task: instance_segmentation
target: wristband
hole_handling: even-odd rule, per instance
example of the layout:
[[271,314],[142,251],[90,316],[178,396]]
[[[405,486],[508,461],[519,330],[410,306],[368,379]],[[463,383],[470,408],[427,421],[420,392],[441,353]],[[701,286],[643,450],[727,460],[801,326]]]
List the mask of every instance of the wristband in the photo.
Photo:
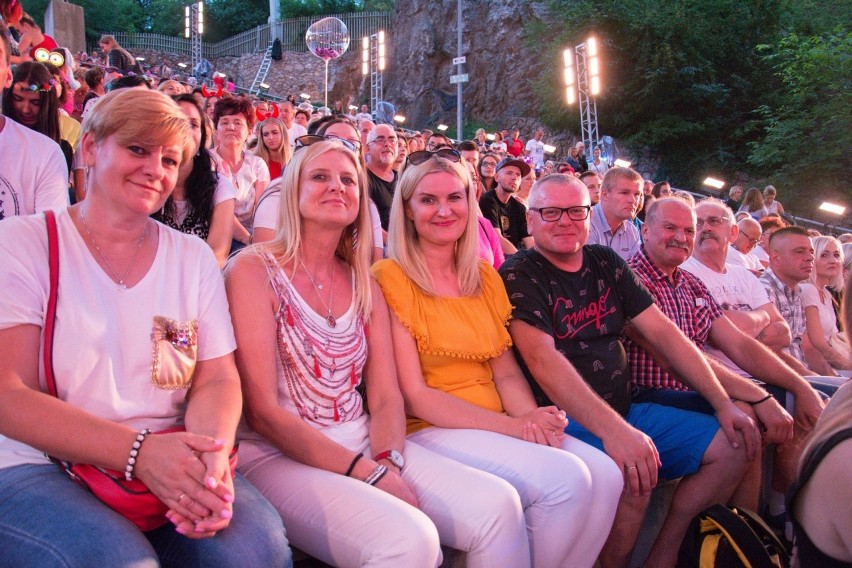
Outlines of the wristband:
[[375,485],[387,472],[387,467],[383,465],[380,465],[363,481],[369,485]]
[[363,453],[358,453],[353,459],[349,467],[345,472],[345,476],[349,477],[350,476],[359,460],[363,457]]
[[758,405],[774,397],[773,396],[772,394],[767,394],[765,397],[757,401],[752,402],[748,401],[747,402],[753,407]]
[[145,440],[147,436],[151,434],[151,430],[146,428],[140,431],[137,435],[132,445],[125,470],[125,477],[128,482],[134,479],[133,472],[135,468],[137,457],[142,444]]

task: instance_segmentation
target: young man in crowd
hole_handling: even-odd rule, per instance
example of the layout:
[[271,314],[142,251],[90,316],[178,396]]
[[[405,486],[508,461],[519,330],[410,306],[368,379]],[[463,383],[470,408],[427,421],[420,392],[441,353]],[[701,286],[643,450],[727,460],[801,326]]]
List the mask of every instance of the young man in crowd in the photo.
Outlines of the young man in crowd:
[[600,244],[611,248],[622,258],[627,260],[638,250],[640,243],[640,235],[633,222],[638,210],[642,192],[642,176],[630,168],[616,167],[608,170],[602,181],[600,202],[592,208],[589,244]]

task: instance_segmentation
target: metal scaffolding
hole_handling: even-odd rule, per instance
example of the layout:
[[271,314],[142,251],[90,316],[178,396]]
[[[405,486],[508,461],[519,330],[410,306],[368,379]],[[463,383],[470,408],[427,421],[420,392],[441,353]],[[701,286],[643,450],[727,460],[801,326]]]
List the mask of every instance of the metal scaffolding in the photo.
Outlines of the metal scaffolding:
[[370,72],[371,91],[370,98],[370,106],[371,112],[374,116],[379,104],[383,99],[383,80],[384,58],[384,32],[380,31],[369,36],[369,50]]
[[580,109],[581,120],[582,138],[585,147],[587,158],[591,158],[593,149],[599,142],[597,109],[590,82],[588,60],[588,43],[584,42],[575,48]]

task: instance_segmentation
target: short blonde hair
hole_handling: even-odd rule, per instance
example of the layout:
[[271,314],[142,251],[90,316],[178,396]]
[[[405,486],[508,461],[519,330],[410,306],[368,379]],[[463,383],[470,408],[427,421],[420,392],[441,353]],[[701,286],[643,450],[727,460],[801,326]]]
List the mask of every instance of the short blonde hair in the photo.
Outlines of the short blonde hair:
[[160,146],[175,145],[181,148],[181,164],[191,160],[194,143],[191,136],[188,120],[179,106],[169,97],[156,91],[136,89],[120,89],[102,96],[82,123],[82,136],[91,136],[96,144],[113,135],[121,146],[134,143],[152,146]]
[[181,94],[185,92],[184,86],[178,81],[171,79],[161,81],[156,90],[162,92],[167,88],[171,86],[177,86],[179,89]]
[[468,214],[464,232],[456,244],[454,258],[461,293],[466,296],[473,296],[479,294],[482,286],[477,259],[478,235],[478,226],[477,215],[478,207],[468,171],[461,161],[455,162],[434,155],[425,162],[416,166],[410,164],[406,167],[397,183],[389,216],[388,239],[388,256],[399,264],[405,274],[426,293],[434,296],[438,295],[429,272],[414,223],[406,214],[408,204],[417,187],[427,175],[442,172],[450,173],[459,179],[463,184],[467,200]]
[[274,255],[283,263],[298,262],[302,233],[302,220],[299,206],[302,173],[315,158],[330,152],[338,152],[355,166],[358,182],[359,208],[355,221],[343,230],[337,246],[336,254],[354,269],[355,275],[353,297],[356,310],[366,321],[369,317],[372,303],[372,276],[370,270],[373,250],[372,223],[369,208],[369,187],[366,174],[359,157],[337,141],[322,141],[300,149],[294,153],[282,176],[271,183],[270,188],[278,186],[280,193],[277,235],[273,240],[255,246]]
[[[816,236],[811,239],[814,250],[814,258],[818,259],[823,252],[825,251],[829,244],[833,243],[838,251],[840,256],[840,269],[834,279],[827,284],[838,291],[842,290],[844,285],[843,271],[844,263],[844,253],[843,246],[836,237],[828,236]],[[811,271],[810,280],[811,284],[816,284],[817,274],[816,267]]]

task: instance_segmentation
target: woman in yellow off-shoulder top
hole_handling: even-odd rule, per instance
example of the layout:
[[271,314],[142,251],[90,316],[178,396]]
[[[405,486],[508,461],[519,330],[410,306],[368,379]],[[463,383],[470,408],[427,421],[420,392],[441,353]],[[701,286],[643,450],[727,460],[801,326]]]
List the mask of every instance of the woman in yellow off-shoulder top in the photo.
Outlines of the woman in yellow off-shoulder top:
[[503,479],[515,490],[525,521],[518,529],[516,543],[507,543],[504,566],[592,566],[608,535],[622,486],[622,474],[606,455],[564,434],[565,413],[554,407],[537,408],[530,389],[514,357],[506,327],[512,310],[499,276],[485,263],[476,261],[477,232],[474,197],[468,174],[457,151],[412,152],[396,189],[390,217],[389,236],[389,259],[378,263],[372,268],[391,310],[393,343],[399,380],[408,416],[408,439],[445,456]]

